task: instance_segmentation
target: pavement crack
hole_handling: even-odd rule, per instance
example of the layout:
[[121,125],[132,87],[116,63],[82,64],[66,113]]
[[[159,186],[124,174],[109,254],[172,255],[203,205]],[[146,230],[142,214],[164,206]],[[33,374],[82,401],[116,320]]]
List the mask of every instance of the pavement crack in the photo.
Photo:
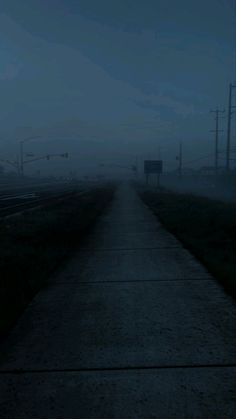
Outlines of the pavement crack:
[[175,249],[179,249],[183,248],[179,245],[172,245],[170,246],[166,246],[146,247],[132,247],[124,248],[126,247],[118,248],[110,248],[112,247],[106,248],[81,248],[80,247],[79,252],[89,252],[87,253],[94,252],[113,252],[118,251],[116,252],[125,251],[129,251],[148,250],[157,250],[164,249],[162,250]]
[[227,363],[225,364],[194,364],[166,365],[161,365],[139,366],[101,367],[89,368],[74,368],[52,369],[22,369],[0,370],[0,375],[13,375],[36,374],[42,374],[65,373],[84,373],[88,372],[92,373],[101,372],[116,372],[122,371],[126,372],[133,371],[159,370],[164,370],[187,369],[201,369],[224,368],[236,368],[236,363]]
[[172,278],[170,279],[160,279],[154,280],[156,279],[150,280],[114,280],[88,281],[60,281],[54,283],[54,285],[65,285],[69,284],[86,285],[103,284],[124,283],[147,283],[152,282],[156,283],[161,282],[161,283],[166,282],[174,282],[172,283],[179,282],[205,281],[209,281],[211,282],[215,280],[212,278]]

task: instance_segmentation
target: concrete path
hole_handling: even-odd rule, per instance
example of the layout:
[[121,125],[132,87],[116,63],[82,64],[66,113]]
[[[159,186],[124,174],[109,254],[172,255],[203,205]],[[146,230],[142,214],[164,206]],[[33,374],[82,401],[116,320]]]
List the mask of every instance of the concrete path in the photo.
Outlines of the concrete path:
[[168,419],[181,418],[234,418],[236,411],[236,340],[235,335],[236,307],[206,271],[181,245],[176,239],[163,228],[130,187],[124,185],[118,191],[112,205],[101,218],[95,229],[78,253],[63,272],[51,280],[47,288],[41,291],[30,305],[1,349],[0,378],[1,419],[62,418],[126,419],[149,418]]

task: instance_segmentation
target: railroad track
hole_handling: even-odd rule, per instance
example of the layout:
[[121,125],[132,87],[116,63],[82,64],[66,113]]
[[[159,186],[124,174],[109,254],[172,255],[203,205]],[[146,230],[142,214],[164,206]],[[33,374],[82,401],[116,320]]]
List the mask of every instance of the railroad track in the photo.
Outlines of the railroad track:
[[[79,191],[73,190],[67,191],[69,190],[48,196],[41,196],[41,197],[36,194],[30,198],[25,197],[24,202],[15,202],[10,205],[1,205],[2,203],[8,201],[2,198],[0,204],[0,218],[4,218],[21,213],[26,212],[24,211],[32,210],[55,203],[68,198],[74,195],[82,195],[89,191],[85,190]],[[17,197],[12,197],[13,200],[17,200]],[[24,199],[24,198],[18,196],[18,199]]]

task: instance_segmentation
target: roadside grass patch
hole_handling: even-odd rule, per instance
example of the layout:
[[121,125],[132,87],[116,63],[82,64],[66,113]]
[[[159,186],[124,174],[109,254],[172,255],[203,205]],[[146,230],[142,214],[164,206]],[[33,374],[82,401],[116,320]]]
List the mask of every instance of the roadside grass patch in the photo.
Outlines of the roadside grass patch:
[[109,185],[89,192],[82,196],[76,194],[57,203],[35,211],[24,213],[18,216],[0,220],[0,334],[2,335],[6,333],[33,297],[47,281],[48,277],[55,272],[78,247],[81,241],[103,210],[113,198],[114,187]]
[[197,197],[190,194],[180,194],[164,190],[156,191],[157,192],[144,190],[139,192],[142,199],[152,210],[157,216],[164,226],[178,238],[206,267],[220,283],[230,295],[236,298],[236,205],[210,199],[203,197]]

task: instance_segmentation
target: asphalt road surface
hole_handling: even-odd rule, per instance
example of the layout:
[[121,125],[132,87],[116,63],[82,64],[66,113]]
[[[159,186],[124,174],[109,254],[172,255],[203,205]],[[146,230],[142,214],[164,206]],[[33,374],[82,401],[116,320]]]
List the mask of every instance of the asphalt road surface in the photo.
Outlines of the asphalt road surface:
[[76,182],[71,182],[29,181],[28,178],[25,182],[21,181],[16,184],[12,183],[0,183],[0,218],[8,216],[29,209],[44,205],[64,196],[76,192],[82,192],[92,187],[87,184]]
[[235,418],[236,404],[235,392],[236,384],[236,339],[235,335],[236,315],[235,305],[204,268],[181,245],[176,238],[166,231],[142,202],[131,187],[123,186],[118,190],[112,205],[101,218],[96,227],[64,270],[51,279],[49,285],[37,295],[1,348],[0,379],[1,418],[21,419],[30,418],[97,418],[111,419],[136,418],[181,419],[197,418],[210,419]]

